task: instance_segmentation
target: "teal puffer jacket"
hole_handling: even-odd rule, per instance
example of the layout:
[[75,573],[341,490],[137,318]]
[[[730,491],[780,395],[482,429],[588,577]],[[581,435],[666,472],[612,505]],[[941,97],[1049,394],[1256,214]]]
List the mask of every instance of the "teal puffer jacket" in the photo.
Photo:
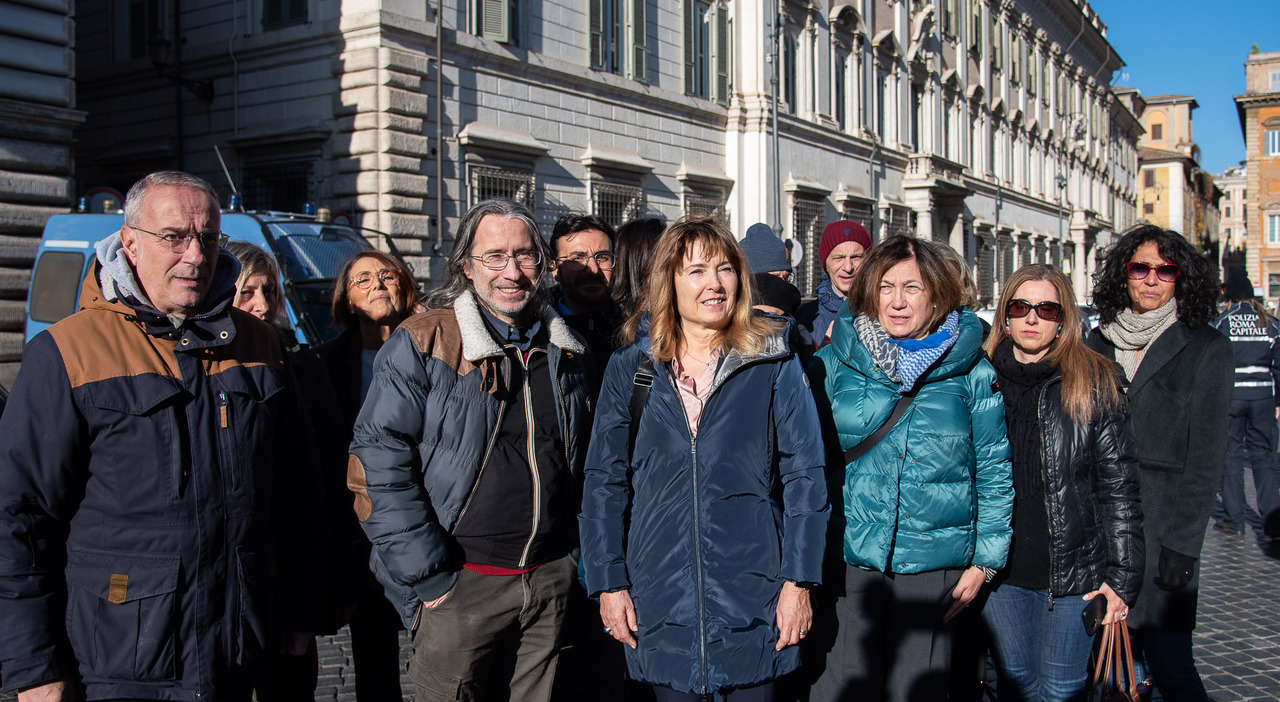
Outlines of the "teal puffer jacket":
[[[1013,496],[1010,458],[1003,406],[994,370],[982,354],[982,326],[975,313],[961,309],[958,340],[919,382],[924,383],[911,406],[892,430],[866,454],[829,477],[834,519],[843,518],[843,550],[846,563],[882,572],[917,573],[972,565],[998,569],[1004,566],[1010,543]],[[819,351],[811,369],[817,386],[824,389],[840,454],[856,445],[885,423],[899,397],[898,386],[877,367],[856,334],[847,306],[834,324],[831,344]]]

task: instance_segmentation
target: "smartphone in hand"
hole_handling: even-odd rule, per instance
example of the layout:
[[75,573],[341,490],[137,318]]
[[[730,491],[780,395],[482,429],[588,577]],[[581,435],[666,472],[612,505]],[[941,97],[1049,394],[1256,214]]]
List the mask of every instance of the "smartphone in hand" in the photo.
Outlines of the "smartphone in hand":
[[1088,636],[1093,637],[1096,633],[1102,622],[1105,618],[1107,610],[1107,601],[1105,596],[1100,593],[1091,600],[1087,602],[1082,613],[1083,623]]

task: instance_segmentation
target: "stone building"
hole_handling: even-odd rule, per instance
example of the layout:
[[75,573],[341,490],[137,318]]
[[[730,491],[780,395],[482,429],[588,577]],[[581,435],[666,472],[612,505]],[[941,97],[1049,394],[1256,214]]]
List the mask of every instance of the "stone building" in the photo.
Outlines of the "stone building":
[[1235,96],[1246,152],[1245,184],[1244,188],[1245,228],[1248,237],[1247,244],[1250,253],[1249,274],[1256,287],[1261,287],[1268,301],[1274,304],[1280,301],[1280,52],[1251,54],[1245,62],[1246,90],[1244,94]]
[[44,222],[51,214],[68,211],[72,200],[71,178],[74,168],[72,133],[84,115],[75,109],[72,3],[68,0],[0,0],[0,385],[11,386],[22,353],[25,304],[31,270]]
[[1145,98],[1145,109],[1141,116],[1145,132],[1138,142],[1140,181],[1138,187],[1138,197],[1141,208],[1140,219],[1177,232],[1202,249],[1217,263],[1219,256],[1219,202],[1222,191],[1215,185],[1212,175],[1199,168],[1200,150],[1193,137],[1193,113],[1199,106],[1194,97],[1178,95],[1158,95]]
[[807,295],[822,275],[814,260],[822,225],[841,216],[864,221],[877,237],[904,231],[950,243],[976,265],[985,299],[1019,264],[1048,260],[1070,271],[1081,295],[1109,234],[1136,222],[1138,114],[1108,88],[1112,74],[1124,64],[1106,39],[1106,26],[1085,0],[592,0],[438,0],[80,0],[78,47],[81,105],[91,114],[80,133],[78,186],[120,188],[155,167],[185,167],[226,188],[216,146],[249,207],[292,210],[311,200],[358,224],[391,234],[425,280],[437,275],[459,215],[483,196],[506,195],[528,202],[546,227],[568,210],[593,211],[616,223],[637,215],[721,214],[740,236],[752,222],[766,221],[803,245],[799,282]]
[[1223,193],[1220,205],[1219,237],[1223,254],[1221,263],[1225,281],[1227,269],[1238,267],[1245,268],[1257,292],[1261,296],[1263,278],[1260,270],[1256,247],[1249,247],[1246,223],[1247,168],[1242,161],[1238,166],[1231,167],[1219,174],[1214,175],[1214,181]]

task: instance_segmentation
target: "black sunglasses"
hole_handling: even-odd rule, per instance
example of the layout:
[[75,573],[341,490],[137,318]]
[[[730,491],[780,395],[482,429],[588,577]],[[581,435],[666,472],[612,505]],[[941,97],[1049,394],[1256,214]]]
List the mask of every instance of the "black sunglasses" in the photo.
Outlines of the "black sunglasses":
[[[1150,264],[1144,262],[1132,261],[1126,264],[1126,270],[1129,277],[1134,280],[1142,280],[1146,278],[1154,267]],[[1170,263],[1154,266],[1157,277],[1160,281],[1167,282],[1174,282],[1178,277],[1180,273],[1180,266]]]
[[1034,304],[1022,299],[1011,299],[1006,306],[1006,317],[1017,319],[1025,317],[1034,309],[1039,319],[1049,322],[1057,321],[1062,314],[1063,308],[1059,303],[1047,301]]

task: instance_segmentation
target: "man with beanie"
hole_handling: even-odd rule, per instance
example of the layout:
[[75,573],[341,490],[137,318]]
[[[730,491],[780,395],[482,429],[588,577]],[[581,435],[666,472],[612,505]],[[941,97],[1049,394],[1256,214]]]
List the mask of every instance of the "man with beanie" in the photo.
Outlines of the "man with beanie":
[[815,291],[816,299],[802,306],[796,314],[803,337],[817,349],[829,342],[828,330],[839,312],[852,285],[854,276],[872,245],[870,235],[861,224],[848,220],[839,220],[826,225],[821,236],[818,254],[825,274]]
[[1277,411],[1276,382],[1280,377],[1280,325],[1255,298],[1253,286],[1244,269],[1236,268],[1229,271],[1224,292],[1229,307],[1212,325],[1230,338],[1235,359],[1235,383],[1230,413],[1229,442],[1221,488],[1221,499],[1225,517],[1213,525],[1214,530],[1233,535],[1244,534],[1247,508],[1244,493],[1244,465],[1247,461],[1251,466],[1257,491],[1258,511],[1263,519],[1280,508],[1280,483],[1277,463],[1280,459],[1275,452]]

